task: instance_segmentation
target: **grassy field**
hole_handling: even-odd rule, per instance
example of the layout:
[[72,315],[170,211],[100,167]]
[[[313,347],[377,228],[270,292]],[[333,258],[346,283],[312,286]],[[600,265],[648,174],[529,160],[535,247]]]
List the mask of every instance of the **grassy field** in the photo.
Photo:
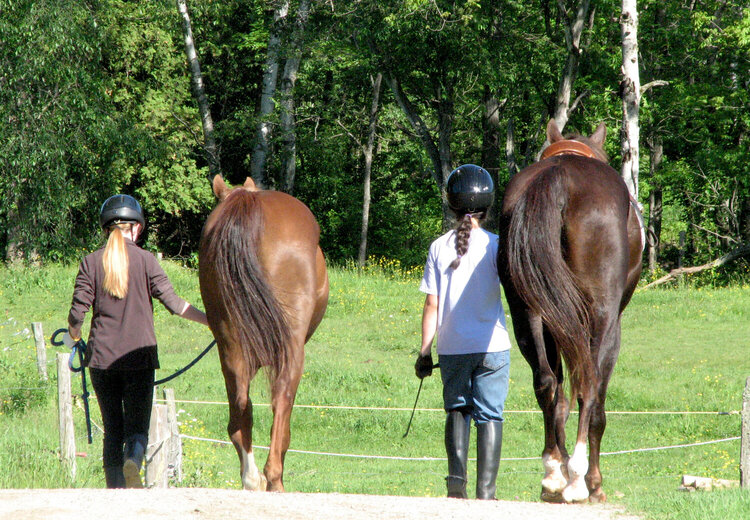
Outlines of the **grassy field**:
[[[677,491],[682,474],[738,480],[741,400],[746,378],[750,376],[750,286],[723,289],[655,289],[636,293],[623,318],[623,348],[608,392],[608,428],[603,442],[602,470],[610,502],[652,519],[725,519],[750,517],[750,493],[737,490],[691,493]],[[326,318],[308,345],[305,370],[292,420],[292,449],[286,459],[285,485],[289,491],[443,496],[446,465],[442,437],[441,385],[438,377],[426,378],[409,436],[403,437],[418,388],[412,365],[418,348],[422,297],[418,290],[418,273],[404,273],[396,266],[382,263],[365,273],[339,268],[331,269],[331,297]],[[50,382],[38,381],[34,343],[29,331],[32,321],[42,322],[47,335],[65,324],[76,267],[53,266],[42,269],[0,269],[0,397],[0,487],[101,487],[101,432],[95,429],[94,444],[87,446],[82,410],[75,411],[78,450],[88,455],[77,459],[77,476],[73,481],[59,462],[54,365],[50,364]],[[184,481],[179,485],[239,488],[239,463],[226,435],[227,406],[223,381],[215,351],[187,373],[167,384],[176,391],[182,434],[219,441],[184,440]],[[534,400],[529,368],[514,347],[497,498],[530,501],[538,500],[541,476],[542,423]],[[167,376],[192,360],[212,339],[207,328],[173,317],[157,304],[156,320],[162,368],[156,378]],[[261,375],[250,391],[256,404],[255,456],[259,466],[264,463],[270,423],[266,383]],[[165,261],[165,267],[180,295],[201,306],[196,273]],[[99,425],[97,402],[92,401],[92,419]],[[48,359],[52,362],[57,348],[48,345]],[[80,393],[79,379],[74,379],[73,390]],[[568,431],[574,436],[575,415]]]

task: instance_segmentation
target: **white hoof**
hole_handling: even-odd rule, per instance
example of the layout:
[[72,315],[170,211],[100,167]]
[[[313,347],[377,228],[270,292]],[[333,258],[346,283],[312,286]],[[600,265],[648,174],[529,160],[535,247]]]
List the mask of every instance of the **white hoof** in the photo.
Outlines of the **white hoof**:
[[545,477],[542,481],[542,488],[544,492],[552,494],[557,494],[564,490],[567,486],[567,482],[561,473],[559,474]]
[[248,478],[250,479],[243,478],[243,489],[251,491],[266,491],[267,487],[267,480],[264,475],[260,474],[256,474],[255,478]]
[[545,476],[542,481],[542,486],[543,492],[552,495],[558,494],[567,486],[568,482],[562,470],[562,463],[559,461],[549,456],[544,456],[543,461],[545,472]]
[[577,479],[565,488],[562,493],[563,500],[567,503],[575,503],[587,501],[589,496],[589,492],[585,483],[584,479]]
[[242,458],[241,477],[244,490],[257,491],[266,491],[267,487],[267,481],[264,475],[260,472],[255,463],[253,452],[246,452],[242,449]]

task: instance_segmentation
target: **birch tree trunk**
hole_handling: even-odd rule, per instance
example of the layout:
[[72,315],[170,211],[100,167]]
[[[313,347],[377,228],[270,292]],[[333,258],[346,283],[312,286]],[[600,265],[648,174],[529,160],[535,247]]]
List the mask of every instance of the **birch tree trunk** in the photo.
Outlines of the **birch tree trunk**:
[[193,94],[198,103],[201,118],[204,137],[204,149],[209,169],[209,181],[215,176],[221,174],[219,155],[217,146],[214,137],[214,126],[207,97],[205,93],[200,66],[193,36],[186,0],[177,0],[177,7],[182,19],[182,24],[185,43],[185,50],[191,73],[191,81]]
[[622,77],[620,88],[623,110],[621,145],[622,162],[621,169],[621,175],[625,182],[631,195],[638,201],[639,159],[639,114],[641,91],[639,72],[637,31],[638,23],[637,0],[622,0],[621,28],[622,42]]
[[520,171],[520,169],[517,163],[515,139],[514,121],[510,119],[507,124],[506,137],[506,145],[505,149],[506,159],[506,164],[508,172],[511,177]]
[[301,0],[298,9],[294,30],[287,49],[287,57],[282,75],[280,96],[281,102],[281,127],[283,148],[282,153],[282,165],[281,170],[284,181],[284,189],[286,193],[292,194],[293,190],[296,172],[296,140],[294,90],[302,54],[302,41],[304,37],[310,10],[310,0]]
[[380,108],[380,97],[382,89],[382,73],[378,73],[372,82],[373,86],[372,90],[373,98],[370,112],[367,143],[363,150],[364,160],[363,199],[361,233],[360,244],[358,256],[358,263],[359,267],[365,267],[367,256],[367,242],[369,227],[369,214],[371,198],[371,175],[378,116]]
[[274,17],[269,32],[269,39],[262,83],[262,90],[256,132],[256,140],[250,166],[250,174],[258,187],[265,190],[268,186],[266,173],[270,142],[272,133],[272,123],[270,119],[274,109],[274,97],[276,90],[279,66],[279,54],[282,29],[287,17],[289,9],[289,0],[280,0],[274,9]]

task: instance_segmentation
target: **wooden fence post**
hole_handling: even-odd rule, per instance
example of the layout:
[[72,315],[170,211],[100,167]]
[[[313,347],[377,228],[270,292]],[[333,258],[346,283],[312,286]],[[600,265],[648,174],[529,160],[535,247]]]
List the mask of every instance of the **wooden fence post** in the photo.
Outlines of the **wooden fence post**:
[[167,421],[167,405],[153,403],[149,429],[149,443],[146,453],[145,479],[147,488],[155,487],[160,488],[164,488],[168,487],[167,467],[167,456],[169,437],[169,433]]
[[58,400],[58,409],[60,452],[61,460],[68,465],[72,479],[76,478],[76,451],[72,407],[71,384],[70,373],[68,365],[68,355],[63,353],[57,353]]
[[38,322],[32,322],[32,327],[35,340],[38,372],[40,376],[44,381],[48,381],[47,368],[46,345],[44,337],[42,323]]
[[168,477],[174,479],[178,482],[182,482],[182,443],[177,422],[176,405],[174,391],[172,388],[165,388],[163,392],[167,408],[167,416],[169,432],[169,437],[167,455]]
[[750,489],[750,377],[747,377],[746,384],[743,394],[742,421],[740,460],[740,475],[741,487],[745,489]]

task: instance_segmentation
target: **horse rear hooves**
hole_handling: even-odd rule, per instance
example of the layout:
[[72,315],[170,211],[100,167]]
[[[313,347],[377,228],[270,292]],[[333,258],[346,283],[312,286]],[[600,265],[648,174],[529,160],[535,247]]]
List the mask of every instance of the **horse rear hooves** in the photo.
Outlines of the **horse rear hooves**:
[[601,504],[607,502],[607,497],[601,488],[599,488],[593,491],[592,491],[589,497],[589,502],[593,504]]

